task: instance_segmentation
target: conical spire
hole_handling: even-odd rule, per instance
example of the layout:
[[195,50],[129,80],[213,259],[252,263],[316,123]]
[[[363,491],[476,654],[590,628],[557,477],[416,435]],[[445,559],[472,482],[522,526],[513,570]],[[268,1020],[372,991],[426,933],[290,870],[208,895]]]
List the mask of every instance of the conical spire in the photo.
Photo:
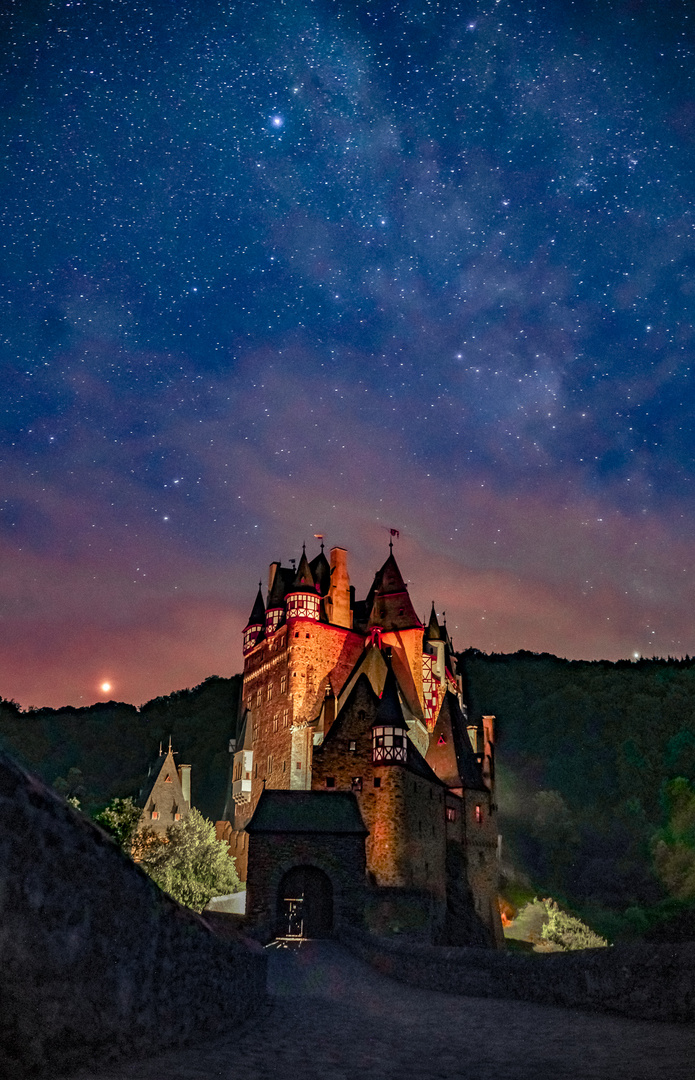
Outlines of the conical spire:
[[320,592],[321,596],[325,596],[329,591],[331,578],[330,566],[324,554],[322,544],[320,553],[309,564],[313,579]]
[[304,545],[302,555],[292,587],[291,591],[302,590],[315,592],[315,582],[306,555]]
[[426,629],[424,637],[425,641],[438,641],[443,640],[443,636],[441,628],[438,621],[435,609],[434,602],[432,602],[432,608],[428,625]]
[[247,626],[260,625],[264,625],[265,619],[265,607],[262,594],[262,587],[259,581],[259,589],[248,621]]
[[387,673],[381,698],[376,715],[375,725],[387,725],[407,730],[407,725],[405,721],[398,691],[398,684],[392,667],[389,661]]

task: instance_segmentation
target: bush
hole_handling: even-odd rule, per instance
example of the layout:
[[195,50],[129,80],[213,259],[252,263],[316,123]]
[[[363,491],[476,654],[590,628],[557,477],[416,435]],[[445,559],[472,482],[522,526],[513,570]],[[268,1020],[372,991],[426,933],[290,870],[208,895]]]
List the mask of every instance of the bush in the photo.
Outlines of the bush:
[[201,912],[212,897],[237,892],[242,886],[236,870],[234,858],[230,857],[226,841],[216,839],[214,825],[193,808],[187,816],[167,829],[166,838],[161,840],[151,829],[138,833],[133,842],[133,856],[160,887],[180,903]]
[[561,910],[556,902],[551,899],[542,900],[547,914],[547,920],[544,924],[541,931],[541,940],[561,951],[569,951],[607,946],[608,942],[597,934],[588,926],[579,919]]

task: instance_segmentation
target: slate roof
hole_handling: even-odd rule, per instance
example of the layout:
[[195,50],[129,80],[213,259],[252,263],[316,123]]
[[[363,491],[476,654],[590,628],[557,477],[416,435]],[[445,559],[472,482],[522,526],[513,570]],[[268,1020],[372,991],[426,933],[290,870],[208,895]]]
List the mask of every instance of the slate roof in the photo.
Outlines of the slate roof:
[[309,564],[310,569],[315,583],[318,586],[321,597],[325,596],[328,592],[330,585],[330,566],[324,554],[322,545],[320,553]]
[[259,588],[248,622],[247,626],[258,625],[264,626],[265,621],[265,607],[262,595],[261,586],[259,583]]
[[267,608],[274,608],[283,607],[285,595],[290,589],[295,576],[295,570],[291,567],[283,567],[278,563],[272,586],[268,593]]
[[392,552],[377,573],[367,598],[369,612],[368,627],[381,626],[385,631],[423,627],[414,609],[408,593],[407,588]]
[[375,725],[389,725],[407,730],[407,724],[404,717],[398,691],[398,685],[391,663],[387,662],[388,669],[380,701],[377,708]]
[[444,635],[439,624],[433,602],[429,621],[425,632],[424,639],[426,641],[437,641],[444,640]]
[[266,790],[261,795],[253,815],[246,827],[248,834],[265,833],[322,833],[367,836],[368,831],[362,819],[355,794],[345,791],[310,791]]
[[290,591],[306,591],[315,592],[315,582],[307,559],[305,550],[303,549],[302,555],[292,587]]
[[466,719],[454,694],[447,692],[431,738],[427,760],[448,787],[462,787],[469,790],[487,790],[483,777],[481,765],[473,751],[467,731]]

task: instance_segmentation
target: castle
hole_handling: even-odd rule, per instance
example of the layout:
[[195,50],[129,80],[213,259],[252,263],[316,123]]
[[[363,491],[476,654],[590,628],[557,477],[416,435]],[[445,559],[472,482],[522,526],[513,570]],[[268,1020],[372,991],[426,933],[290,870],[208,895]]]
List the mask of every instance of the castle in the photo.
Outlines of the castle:
[[451,640],[433,607],[426,627],[417,616],[392,550],[376,574],[365,600],[357,600],[349,577],[346,549],[333,547],[327,560],[322,543],[320,553],[309,562],[304,550],[297,568],[271,562],[266,600],[260,586],[243,637],[242,724],[234,749],[231,791],[234,803],[233,820],[224,828],[242,880],[247,880],[247,919],[269,934],[317,936],[347,922],[380,932],[406,931],[441,943],[502,946],[503,938],[497,901],[498,841],[494,795],[494,717],[468,720]]

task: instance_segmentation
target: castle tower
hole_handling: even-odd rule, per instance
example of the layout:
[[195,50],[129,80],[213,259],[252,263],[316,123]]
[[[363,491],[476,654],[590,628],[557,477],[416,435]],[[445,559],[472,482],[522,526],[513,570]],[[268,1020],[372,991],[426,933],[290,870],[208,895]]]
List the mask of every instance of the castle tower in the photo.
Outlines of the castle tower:
[[376,575],[367,600],[368,612],[367,631],[378,633],[381,643],[391,647],[392,663],[400,685],[406,696],[409,707],[415,715],[423,716],[424,706],[422,685],[423,673],[423,626],[415,612],[405,583],[391,549],[389,556]]
[[253,648],[265,633],[265,623],[266,617],[265,606],[263,600],[260,582],[259,589],[247,624],[243,632],[244,636],[243,643],[243,651],[245,656]]

